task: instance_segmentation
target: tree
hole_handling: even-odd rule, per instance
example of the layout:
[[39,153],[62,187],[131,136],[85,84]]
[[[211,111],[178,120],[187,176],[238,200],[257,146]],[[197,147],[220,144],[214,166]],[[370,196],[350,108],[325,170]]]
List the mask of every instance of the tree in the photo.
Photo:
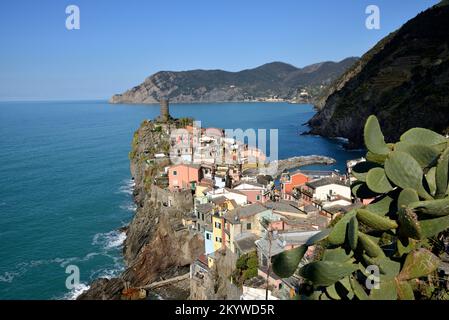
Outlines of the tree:
[[258,260],[257,253],[254,251],[243,255],[238,258],[236,262],[236,270],[234,270],[232,277],[235,283],[242,285],[244,281],[257,276],[258,274]]

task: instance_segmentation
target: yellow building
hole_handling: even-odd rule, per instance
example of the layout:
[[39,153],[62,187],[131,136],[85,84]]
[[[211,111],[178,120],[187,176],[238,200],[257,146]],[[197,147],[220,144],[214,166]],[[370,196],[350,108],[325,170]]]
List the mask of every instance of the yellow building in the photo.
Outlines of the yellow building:
[[229,246],[229,241],[230,241],[229,237],[226,237],[224,221],[223,215],[237,208],[238,206],[235,200],[231,200],[224,197],[218,197],[211,200],[214,205],[214,213],[212,217],[213,242],[214,246],[214,251],[224,248],[225,246]]
[[212,253],[207,256],[208,260],[208,265],[209,269],[212,269],[214,267],[215,263],[215,252]]
[[251,233],[260,238],[263,228],[259,220],[263,217],[267,217],[272,215],[272,210],[258,203],[257,203],[246,206],[238,207],[228,212],[224,216],[224,232],[226,239],[225,244],[232,252],[236,253],[235,242],[236,237],[244,233]]
[[204,197],[205,195],[205,191],[209,189],[210,187],[207,185],[202,184],[198,184],[196,187],[195,192],[195,197]]
[[223,217],[218,214],[214,214],[212,217],[213,237],[213,241],[214,251],[216,251],[222,248],[223,248],[225,240],[224,237],[224,221]]

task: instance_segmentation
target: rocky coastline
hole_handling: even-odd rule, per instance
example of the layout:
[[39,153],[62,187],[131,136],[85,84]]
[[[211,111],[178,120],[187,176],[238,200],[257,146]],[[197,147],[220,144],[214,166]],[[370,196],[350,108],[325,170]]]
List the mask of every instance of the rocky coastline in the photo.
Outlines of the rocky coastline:
[[[159,130],[153,121],[145,120],[134,134],[130,156],[130,171],[135,183],[133,195],[137,208],[135,215],[129,225],[122,229],[127,235],[124,245],[123,252],[126,268],[119,277],[110,279],[98,279],[91,283],[89,289],[81,294],[77,299],[82,300],[156,299],[167,299],[238,298],[238,291],[235,287],[231,288],[226,278],[219,275],[227,275],[231,271],[230,265],[235,262],[224,257],[217,277],[216,282],[221,289],[214,293],[208,292],[206,288],[192,286],[188,279],[143,293],[141,289],[155,282],[179,276],[188,273],[190,264],[198,258],[204,251],[204,240],[201,234],[192,232],[183,225],[183,217],[193,212],[193,197],[191,191],[185,191],[173,193],[158,185],[157,178],[166,166],[170,164],[170,160],[166,158],[153,162],[155,151],[166,148],[169,143],[169,130]],[[305,156],[278,161],[278,170],[286,170],[305,165],[316,164],[330,164],[336,162],[332,158],[317,156]],[[178,120],[172,120],[176,126]]]
[[[135,183],[133,195],[137,208],[136,213],[126,230],[126,239],[124,243],[123,253],[126,266],[125,271],[117,278],[95,280],[87,291],[83,292],[77,299],[81,300],[90,299],[111,300],[133,298],[122,294],[126,289],[139,288],[155,282],[187,272],[186,267],[201,254],[204,244],[200,235],[192,235],[187,229],[182,227],[182,217],[187,212],[191,212],[193,208],[193,199],[190,192],[181,192],[174,194],[152,183],[154,179],[166,163],[161,162],[154,165],[149,165],[147,160],[152,157],[151,151],[157,146],[168,141],[168,135],[164,132],[157,132],[152,121],[144,121],[139,129],[135,133],[130,154],[130,170]],[[152,292],[152,296],[159,295],[163,298],[186,298],[186,283],[173,286],[173,293],[166,289]],[[167,208],[166,204],[170,197],[171,206]]]

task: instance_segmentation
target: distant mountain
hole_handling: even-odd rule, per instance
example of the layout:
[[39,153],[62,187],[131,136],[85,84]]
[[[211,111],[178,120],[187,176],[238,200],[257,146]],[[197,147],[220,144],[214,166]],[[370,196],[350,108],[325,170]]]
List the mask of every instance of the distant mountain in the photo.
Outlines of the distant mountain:
[[363,126],[368,116],[373,113],[379,118],[386,140],[391,141],[398,139],[403,132],[413,127],[424,127],[443,133],[449,133],[449,0],[444,0],[439,4],[423,12],[403,25],[400,29],[383,39],[342,75],[339,79],[326,89],[327,91],[323,98],[317,102],[317,107],[321,109],[309,122],[311,133],[331,137],[343,137],[349,139],[351,147],[363,147]]
[[325,88],[347,70],[359,58],[348,58],[340,62],[325,62],[312,65],[302,68],[297,68],[289,64],[278,62],[269,63],[253,69],[249,69],[238,72],[229,72],[221,70],[197,70],[176,72],[170,71],[161,71],[149,77],[141,84],[121,94],[114,95],[110,100],[111,103],[158,103],[161,97],[168,97],[172,103],[240,101],[271,98],[278,98],[296,101],[303,98],[312,99],[319,96]]

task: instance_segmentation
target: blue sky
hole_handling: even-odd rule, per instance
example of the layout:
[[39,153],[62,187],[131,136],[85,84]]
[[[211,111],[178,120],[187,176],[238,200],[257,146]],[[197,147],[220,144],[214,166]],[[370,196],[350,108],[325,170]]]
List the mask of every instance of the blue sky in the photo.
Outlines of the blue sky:
[[[0,2],[0,100],[106,99],[139,83],[152,73],[162,70],[219,69],[236,71],[274,61],[283,61],[299,67],[322,61],[331,60],[337,61],[349,56],[360,56],[386,35],[423,10],[440,1],[437,0],[275,0],[119,0],[17,0]],[[381,13],[381,30],[369,30],[365,28],[365,8],[372,3],[380,7]],[[78,5],[81,13],[81,29],[69,31],[65,27],[66,14],[64,9],[71,4]]]

